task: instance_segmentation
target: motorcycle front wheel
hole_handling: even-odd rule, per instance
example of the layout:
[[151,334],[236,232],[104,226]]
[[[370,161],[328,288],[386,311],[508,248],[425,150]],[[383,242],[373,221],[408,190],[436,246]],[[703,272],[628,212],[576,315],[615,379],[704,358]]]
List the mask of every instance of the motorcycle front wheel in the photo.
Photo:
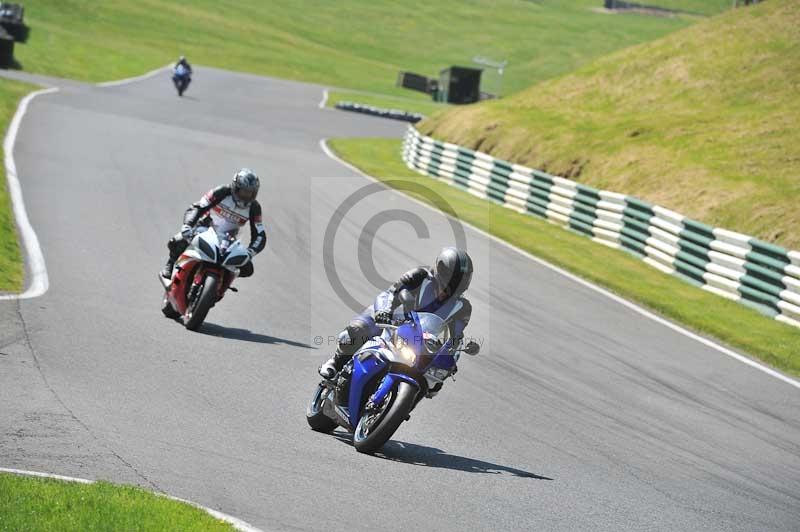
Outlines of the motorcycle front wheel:
[[353,442],[355,449],[359,452],[371,454],[381,448],[390,438],[408,416],[414,406],[417,390],[408,383],[401,381],[387,396],[382,405],[372,412],[366,412],[361,416],[353,435]]
[[183,319],[186,329],[194,331],[200,327],[205,319],[211,307],[216,301],[217,297],[219,278],[214,274],[210,273],[206,275],[202,288],[192,301],[188,301],[188,307]]
[[329,393],[333,393],[327,387],[320,383],[317,387],[313,396],[307,408],[306,417],[308,423],[312,430],[325,433],[330,433],[339,425],[323,413],[323,407],[324,403],[327,398]]

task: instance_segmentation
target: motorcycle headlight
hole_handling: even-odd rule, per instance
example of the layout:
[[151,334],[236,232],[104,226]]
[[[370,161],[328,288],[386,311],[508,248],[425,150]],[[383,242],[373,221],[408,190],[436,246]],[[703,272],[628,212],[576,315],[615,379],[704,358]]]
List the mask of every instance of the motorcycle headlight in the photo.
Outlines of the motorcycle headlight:
[[399,336],[397,330],[392,331],[391,341],[392,351],[394,361],[403,364],[410,366],[414,365],[416,361],[416,354],[411,346],[403,338]]
[[201,251],[213,261],[216,261],[216,253],[213,247],[207,242],[204,239],[200,238],[198,240],[198,246]]
[[416,359],[416,355],[411,347],[407,345],[404,345],[395,350],[398,358],[398,361],[409,366],[414,366]]
[[240,266],[244,264],[247,260],[248,256],[246,255],[237,255],[229,258],[225,261],[225,265],[236,266]]

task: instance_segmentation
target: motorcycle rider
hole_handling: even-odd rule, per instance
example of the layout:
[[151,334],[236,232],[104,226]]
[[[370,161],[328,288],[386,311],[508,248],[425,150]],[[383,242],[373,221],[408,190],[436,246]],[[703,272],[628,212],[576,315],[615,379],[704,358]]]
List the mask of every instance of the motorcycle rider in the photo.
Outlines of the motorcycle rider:
[[173,70],[174,74],[177,70],[179,66],[183,66],[187,71],[190,77],[192,74],[192,70],[191,66],[187,60],[186,60],[185,56],[181,55],[178,60],[175,64],[173,68]]
[[[438,254],[433,268],[417,267],[403,274],[398,281],[377,296],[374,304],[352,320],[337,338],[337,349],[333,356],[318,369],[324,379],[332,379],[366,342],[381,333],[376,323],[392,323],[394,310],[403,305],[405,311],[430,312],[438,315],[448,323],[451,337],[458,342],[463,341],[463,332],[470,319],[472,308],[468,300],[462,295],[470,285],[473,272],[472,260],[466,251],[453,247],[446,247]],[[470,341],[467,345],[467,352],[474,354],[480,349],[477,343]]]
[[164,278],[171,279],[174,263],[187,247],[192,238],[197,227],[212,227],[219,233],[238,232],[239,228],[249,222],[251,237],[248,253],[251,260],[240,268],[239,277],[248,277],[254,274],[252,262],[253,257],[264,249],[266,242],[266,234],[262,220],[262,212],[260,204],[256,199],[260,185],[259,179],[251,169],[243,168],[235,174],[231,183],[227,185],[221,185],[207,192],[201,199],[194,203],[185,212],[183,225],[179,233],[168,240],[169,257],[161,273]]

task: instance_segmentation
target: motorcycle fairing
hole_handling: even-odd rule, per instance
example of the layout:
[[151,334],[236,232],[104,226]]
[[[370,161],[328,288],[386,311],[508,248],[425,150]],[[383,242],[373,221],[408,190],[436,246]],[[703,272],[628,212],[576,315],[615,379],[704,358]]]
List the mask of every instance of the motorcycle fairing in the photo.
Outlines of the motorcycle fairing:
[[360,351],[353,359],[353,370],[350,380],[350,387],[348,401],[348,412],[350,424],[354,427],[358,424],[361,414],[362,400],[364,396],[365,388],[377,377],[388,369],[389,363],[378,357],[378,349],[368,349]]
[[380,404],[385,398],[388,393],[395,385],[399,381],[406,382],[418,389],[420,389],[420,385],[417,380],[407,374],[390,372],[385,375],[377,389],[370,399],[374,404]]

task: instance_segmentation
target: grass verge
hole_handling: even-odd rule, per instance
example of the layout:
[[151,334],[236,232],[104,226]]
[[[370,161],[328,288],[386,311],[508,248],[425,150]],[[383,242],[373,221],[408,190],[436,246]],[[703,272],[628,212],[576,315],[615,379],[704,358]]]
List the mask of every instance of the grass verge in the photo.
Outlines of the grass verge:
[[215,0],[103,0],[26,0],[24,17],[31,29],[28,43],[16,45],[15,53],[24,70],[90,81],[118,79],[148,71],[184,54],[199,64],[402,96],[410,92],[394,87],[398,71],[405,69],[434,77],[445,66],[470,63],[475,55],[510,61],[503,83],[505,94],[520,90],[537,81],[565,73],[591,59],[637,43],[648,41],[692,23],[689,19],[620,14],[613,17],[590,10],[601,4],[598,0],[452,0],[395,2],[390,0],[303,0],[238,0],[232,3]]
[[126,530],[149,531],[180,530],[231,531],[233,527],[190,505],[165,498],[135,487],[114,485],[106,482],[86,484],[0,473],[0,530],[51,531],[89,531]]
[[711,225],[749,234],[791,249],[800,249],[800,181],[798,177],[800,124],[800,4],[795,0],[770,0],[753,6],[732,10],[656,41],[624,50],[600,59],[564,77],[544,82],[503,100],[449,110],[421,123],[420,130],[427,135],[492,154],[496,157],[574,179],[597,188],[633,195]]
[[[17,235],[17,231],[8,190],[4,163],[0,172],[0,292],[18,292],[22,290],[24,279],[24,265]],[[15,112],[19,102],[24,95],[36,89],[34,86],[9,80],[0,79],[0,123],[5,137],[5,131]],[[0,161],[5,156],[0,152]]]
[[410,98],[398,97],[380,94],[355,91],[329,91],[328,98],[325,106],[333,108],[338,102],[342,101],[351,102],[388,109],[396,109],[404,111],[420,113],[426,116],[432,116],[441,111],[445,110],[449,107],[447,104],[437,103],[430,100]]
[[761,360],[789,374],[800,376],[800,330],[767,318],[749,308],[701,290],[660,272],[624,252],[595,243],[584,237],[534,217],[518,213],[496,204],[475,197],[459,189],[412,171],[405,166],[400,157],[401,141],[394,139],[356,139],[332,139],[329,144],[337,154],[366,173],[382,181],[401,178],[421,183],[437,192],[450,204],[459,206],[457,211],[463,220],[518,247],[657,312],[702,334],[712,336]]

